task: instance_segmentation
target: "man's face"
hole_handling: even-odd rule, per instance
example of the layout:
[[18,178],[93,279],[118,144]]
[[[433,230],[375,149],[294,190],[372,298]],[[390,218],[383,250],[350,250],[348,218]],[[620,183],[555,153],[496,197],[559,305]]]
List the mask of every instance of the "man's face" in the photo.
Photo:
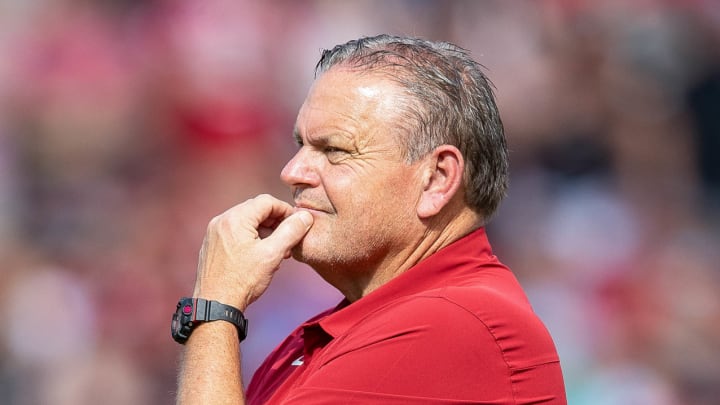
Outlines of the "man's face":
[[302,242],[293,251],[293,257],[316,268],[370,270],[382,265],[390,257],[408,246],[418,236],[411,230],[420,223],[416,214],[416,205],[421,193],[419,163],[406,164],[396,137],[400,134],[400,89],[392,82],[378,75],[356,73],[336,66],[316,80],[299,112],[295,135],[301,148],[282,170],[281,179],[291,187],[296,206],[313,214],[315,222]]

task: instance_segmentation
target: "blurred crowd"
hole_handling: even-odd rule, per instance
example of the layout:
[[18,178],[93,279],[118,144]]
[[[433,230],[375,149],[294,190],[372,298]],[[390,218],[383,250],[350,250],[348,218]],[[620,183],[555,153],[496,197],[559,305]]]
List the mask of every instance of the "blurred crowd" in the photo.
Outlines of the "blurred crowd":
[[[296,113],[313,78],[313,68],[321,50],[353,38],[384,32],[452,41],[470,50],[494,81],[511,151],[511,184],[508,197],[488,229],[497,254],[515,271],[559,347],[570,403],[580,405],[717,405],[720,391],[720,6],[714,0],[394,1],[344,1],[0,0],[0,341],[0,402],[7,405],[172,404],[179,347],[170,339],[169,320],[178,298],[191,292],[198,252],[208,220],[231,206],[262,192],[289,199],[278,172],[295,150],[292,129]],[[246,383],[265,355],[297,324],[341,298],[306,266],[289,260],[281,268],[268,293],[249,309],[250,333],[242,348]]]

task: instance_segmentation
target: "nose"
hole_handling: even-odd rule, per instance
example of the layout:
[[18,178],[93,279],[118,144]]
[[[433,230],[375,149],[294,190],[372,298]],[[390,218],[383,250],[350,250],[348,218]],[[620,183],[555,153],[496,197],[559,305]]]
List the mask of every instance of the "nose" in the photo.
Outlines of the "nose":
[[311,152],[305,149],[307,147],[301,147],[298,151],[287,163],[281,171],[281,180],[289,186],[307,186],[314,187],[319,184],[319,178],[316,164],[312,160]]

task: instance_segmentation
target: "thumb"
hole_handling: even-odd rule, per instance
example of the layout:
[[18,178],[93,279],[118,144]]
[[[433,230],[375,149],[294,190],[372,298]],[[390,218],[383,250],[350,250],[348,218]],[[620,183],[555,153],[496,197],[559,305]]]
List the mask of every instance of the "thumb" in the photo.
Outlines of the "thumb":
[[287,217],[287,218],[280,223],[273,233],[263,241],[273,246],[273,250],[280,252],[286,252],[297,244],[305,235],[312,225],[314,220],[313,216],[309,212],[303,211],[299,211]]

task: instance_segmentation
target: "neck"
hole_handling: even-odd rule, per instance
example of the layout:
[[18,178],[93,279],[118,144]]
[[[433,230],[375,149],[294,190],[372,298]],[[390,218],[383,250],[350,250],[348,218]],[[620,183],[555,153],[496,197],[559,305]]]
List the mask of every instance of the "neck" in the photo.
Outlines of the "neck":
[[468,208],[455,215],[448,221],[438,217],[425,222],[420,222],[405,233],[406,237],[397,248],[390,248],[378,258],[370,258],[366,262],[343,265],[313,266],[316,271],[329,283],[339,290],[350,302],[354,302],[377,289],[415,265],[448,245],[480,227],[481,222],[479,216]]

